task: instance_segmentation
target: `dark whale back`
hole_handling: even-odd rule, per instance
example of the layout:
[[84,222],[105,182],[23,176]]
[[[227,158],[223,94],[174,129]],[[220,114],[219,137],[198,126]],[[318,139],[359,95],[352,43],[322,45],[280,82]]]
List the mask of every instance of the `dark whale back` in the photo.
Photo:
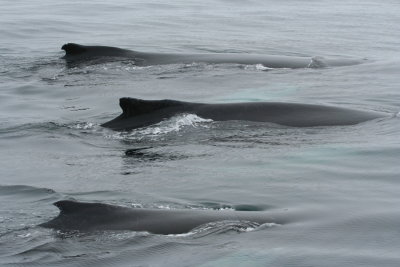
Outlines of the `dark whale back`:
[[185,233],[203,224],[219,221],[239,221],[254,222],[260,224],[267,223],[276,223],[283,224],[289,221],[292,216],[288,216],[285,212],[274,213],[270,212],[250,211],[224,211],[202,210],[175,210],[153,209],[130,208],[98,203],[87,203],[64,200],[54,203],[60,210],[59,215],[55,218],[38,226],[65,231],[75,230],[84,231],[111,230],[122,230],[145,231],[157,234],[176,234]]
[[260,64],[270,68],[317,68],[335,66],[344,66],[360,64],[364,60],[352,59],[313,57],[305,57],[278,55],[251,54],[245,53],[196,53],[192,54],[172,53],[153,53],[139,52],[115,47],[103,46],[87,46],[71,43],[61,46],[66,53],[64,57],[68,62],[74,61],[89,60],[99,58],[106,60],[114,58],[124,58],[133,59],[136,65],[149,65],[172,64],[190,64],[196,62],[200,62],[212,64],[245,64],[247,65]]
[[184,102],[172,100],[144,100],[132,98],[121,98],[120,103],[123,113],[116,118],[101,125],[116,130],[128,130],[150,125],[158,122],[180,113],[192,113],[206,119],[211,119],[216,121],[239,120],[274,123],[287,126],[298,127],[329,126],[344,125],[350,125],[385,116],[383,113],[371,112],[329,106],[304,104],[296,103],[262,102],[241,103],[219,104],[208,104]]

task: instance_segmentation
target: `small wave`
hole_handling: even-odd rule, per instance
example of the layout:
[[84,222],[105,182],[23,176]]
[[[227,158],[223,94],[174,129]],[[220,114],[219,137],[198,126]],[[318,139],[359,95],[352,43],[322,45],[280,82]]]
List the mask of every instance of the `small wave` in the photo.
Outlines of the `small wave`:
[[[215,202],[201,202],[200,204],[203,209],[222,210],[246,211],[264,211],[270,208],[273,206],[265,205],[241,204],[234,205],[232,204],[227,204]],[[198,208],[196,205],[194,208]]]
[[40,132],[54,131],[62,128],[66,125],[54,122],[34,122],[32,123],[26,123],[18,125],[5,125],[0,129],[0,133],[3,134],[19,134],[17,135],[27,134],[32,135],[33,132]]
[[136,62],[132,60],[125,60],[127,59],[123,60],[116,63],[120,63],[118,64],[115,63],[117,62],[105,63],[100,66],[100,68],[105,71],[111,70],[120,71],[125,71],[129,72],[132,71],[143,70],[151,68],[151,66],[140,66],[136,65]]
[[84,130],[97,129],[100,125],[95,123],[89,122],[72,122],[64,123],[49,121],[47,122],[42,122],[26,123],[18,125],[8,125],[5,123],[1,125],[0,134],[18,134],[20,135],[25,134],[32,135],[33,132],[41,133],[45,132],[49,132],[53,133],[57,131],[62,131],[66,129],[80,130]]
[[16,194],[20,194],[24,196],[35,196],[39,195],[56,194],[57,192],[52,189],[46,188],[35,187],[24,185],[1,185],[0,188],[0,192],[2,197],[4,197],[8,195],[15,196]]
[[116,241],[121,240],[125,240],[136,237],[146,237],[151,235],[151,233],[146,231],[141,231],[119,230],[100,230],[85,232],[87,231],[71,230],[60,230],[46,229],[41,231],[47,231],[51,233],[56,235],[57,237],[62,239],[75,238],[96,240],[96,241],[103,242],[112,240]]
[[111,71],[123,72],[128,71],[128,72],[133,71],[147,69],[151,68],[151,66],[138,66],[136,62],[132,59],[120,58],[111,58],[113,59],[108,58],[101,58],[93,59],[85,61],[71,62],[68,63],[68,68],[65,69],[66,73],[71,74],[89,74],[104,71],[108,72]]
[[[197,127],[204,123],[210,122],[214,121],[210,119],[205,119],[198,116],[194,114],[180,114],[182,115],[175,116],[168,119],[147,127],[132,131],[126,132],[117,133],[107,137],[114,139],[135,139],[145,137],[143,136],[150,137],[156,137],[179,131],[186,127]],[[206,127],[205,124],[201,126]]]
[[172,234],[166,236],[183,237],[188,237],[199,238],[204,237],[209,235],[222,234],[233,232],[239,233],[248,232],[279,226],[281,224],[273,223],[268,223],[260,224],[255,222],[247,221],[238,221],[222,220],[224,221],[219,221],[207,223],[197,227],[187,233],[179,234]]

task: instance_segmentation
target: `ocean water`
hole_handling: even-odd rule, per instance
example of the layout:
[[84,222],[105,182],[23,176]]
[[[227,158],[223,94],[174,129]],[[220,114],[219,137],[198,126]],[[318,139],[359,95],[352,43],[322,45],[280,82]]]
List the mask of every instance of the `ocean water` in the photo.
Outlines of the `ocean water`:
[[[388,0],[310,1],[306,0],[268,1],[251,0],[159,1],[75,1],[17,1],[1,0],[0,21],[0,166],[0,266],[342,266],[399,266],[400,262],[400,137],[400,77],[400,2]],[[212,103],[255,101],[293,102],[331,105],[386,113],[387,117],[351,126],[296,128],[242,121],[214,122],[189,114],[179,115],[155,125],[127,132],[116,132],[99,126],[120,113],[117,101],[121,96],[148,99],[171,99]],[[301,219],[281,225],[239,226],[224,222],[198,229],[185,235],[167,236],[128,231],[110,231],[91,233],[63,233],[36,226],[59,214],[52,203],[64,199],[108,203],[124,206],[166,209],[219,209],[275,210],[304,214]],[[344,67],[292,69],[266,69],[258,65],[196,63],[138,67],[129,60],[67,67],[60,46],[69,42],[91,45],[107,45],[148,52],[199,53],[214,52],[251,53],[296,56],[348,57],[366,59],[363,64]]]

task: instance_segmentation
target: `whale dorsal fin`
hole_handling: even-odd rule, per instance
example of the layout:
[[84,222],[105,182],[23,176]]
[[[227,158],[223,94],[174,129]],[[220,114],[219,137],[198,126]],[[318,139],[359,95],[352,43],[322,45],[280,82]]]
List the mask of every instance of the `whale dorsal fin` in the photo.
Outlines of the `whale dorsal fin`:
[[94,203],[80,202],[68,200],[62,200],[54,203],[52,204],[55,205],[60,211],[60,215],[65,215],[77,213],[82,212],[87,213],[101,210],[101,212],[109,212],[118,209],[126,209],[126,207],[118,206],[114,206],[102,203]]
[[177,106],[183,106],[184,102],[172,100],[145,100],[133,98],[120,98],[120,106],[123,112],[122,116],[127,117],[154,112],[154,111],[170,107]]
[[62,49],[65,50],[67,56],[68,55],[76,55],[81,54],[87,51],[87,48],[85,46],[73,43],[67,43],[62,46]]
[[54,203],[52,204],[55,205],[58,209],[59,207],[60,212],[64,214],[67,214],[80,211],[84,209],[86,209],[93,205],[93,203],[85,203],[67,200],[62,200]]

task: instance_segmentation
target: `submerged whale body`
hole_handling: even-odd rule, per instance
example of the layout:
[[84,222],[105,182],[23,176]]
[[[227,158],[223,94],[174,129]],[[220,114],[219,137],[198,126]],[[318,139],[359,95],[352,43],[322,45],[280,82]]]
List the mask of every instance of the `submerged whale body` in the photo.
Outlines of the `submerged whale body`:
[[260,224],[267,223],[272,223],[283,224],[287,221],[285,212],[275,214],[271,213],[256,211],[230,211],[198,210],[173,210],[153,209],[129,208],[107,204],[78,202],[65,200],[54,203],[60,210],[60,214],[55,218],[39,226],[65,231],[72,230],[86,231],[109,230],[122,230],[145,231],[156,234],[177,234],[186,233],[199,226],[207,223],[221,221],[241,221],[252,222]]
[[370,112],[330,106],[290,103],[268,102],[235,103],[223,104],[213,104],[195,103],[171,100],[146,100],[131,98],[121,98],[120,103],[123,113],[119,116],[112,120],[102,124],[103,127],[110,128],[114,130],[128,130],[147,126],[154,124],[178,114],[188,113],[195,114],[200,117],[217,121],[240,120],[260,122],[268,122],[287,126],[298,127],[328,126],[351,125],[385,116],[384,114],[375,112]]
[[70,62],[97,59],[101,58],[105,60],[109,59],[124,58],[132,59],[136,65],[146,66],[150,65],[173,64],[189,64],[197,62],[216,64],[230,63],[233,64],[245,64],[249,65],[256,64],[261,64],[269,68],[298,68],[336,66],[342,66],[353,65],[362,63],[362,60],[350,59],[327,59],[319,57],[307,57],[285,56],[270,55],[250,54],[228,53],[201,53],[195,54],[151,53],[139,52],[115,47],[101,46],[87,46],[71,43],[61,46],[66,53],[63,58]]

